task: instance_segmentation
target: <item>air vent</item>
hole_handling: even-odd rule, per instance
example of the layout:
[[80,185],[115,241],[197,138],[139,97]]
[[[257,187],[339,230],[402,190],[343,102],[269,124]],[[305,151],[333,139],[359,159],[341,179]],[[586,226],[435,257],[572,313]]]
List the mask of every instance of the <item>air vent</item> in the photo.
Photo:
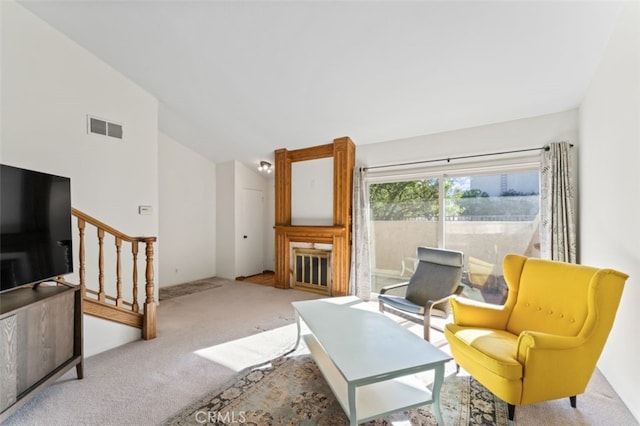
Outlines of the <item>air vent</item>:
[[113,137],[119,139],[123,139],[123,126],[120,124],[109,122],[105,120],[91,116],[87,116],[88,118],[88,133],[91,133],[100,135]]

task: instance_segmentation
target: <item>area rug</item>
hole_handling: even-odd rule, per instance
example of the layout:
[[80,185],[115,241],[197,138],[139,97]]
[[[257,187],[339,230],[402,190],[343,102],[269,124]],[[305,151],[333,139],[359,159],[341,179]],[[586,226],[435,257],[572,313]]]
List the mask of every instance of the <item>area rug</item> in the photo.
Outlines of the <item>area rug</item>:
[[181,284],[165,287],[159,287],[159,300],[161,301],[198,292],[211,289],[222,287],[224,282],[230,282],[225,279],[214,277],[208,278]]
[[[213,391],[165,421],[163,425],[170,426],[212,424],[217,425],[238,425],[243,424],[260,426],[275,425],[326,426],[349,425],[348,419],[310,355],[305,354],[279,357],[265,364],[244,371],[224,386]],[[441,407],[446,425],[508,425],[507,405],[495,397],[474,379],[466,375],[451,374],[446,378],[441,390]],[[392,425],[437,425],[431,404],[416,409],[401,412],[365,423],[367,426]]]

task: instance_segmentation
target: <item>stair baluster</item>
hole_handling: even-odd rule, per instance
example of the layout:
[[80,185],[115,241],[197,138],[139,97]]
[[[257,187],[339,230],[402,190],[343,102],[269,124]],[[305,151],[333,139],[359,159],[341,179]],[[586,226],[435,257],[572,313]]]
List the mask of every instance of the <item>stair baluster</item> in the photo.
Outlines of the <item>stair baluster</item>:
[[[155,237],[131,237],[119,231],[76,209],[72,209],[72,215],[76,217],[79,231],[79,278],[84,302],[83,307],[84,313],[142,329],[142,338],[148,340],[156,337],[156,304],[154,296],[154,273],[153,262]],[[97,228],[98,248],[98,260],[97,291],[89,288],[86,278],[85,228],[87,223]],[[105,286],[105,268],[104,239],[105,233],[114,236],[116,253],[115,268],[115,278],[116,296],[108,295]],[[132,301],[125,300],[123,293],[122,266],[122,243],[131,243],[132,267]],[[140,242],[145,244],[146,265],[145,270],[145,300],[141,314],[138,301],[138,270],[137,261]]]

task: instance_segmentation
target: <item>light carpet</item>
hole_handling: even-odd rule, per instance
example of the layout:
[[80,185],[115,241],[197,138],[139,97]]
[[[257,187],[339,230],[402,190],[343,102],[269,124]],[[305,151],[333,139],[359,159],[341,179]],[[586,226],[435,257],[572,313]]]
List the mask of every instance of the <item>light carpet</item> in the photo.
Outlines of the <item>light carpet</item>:
[[[202,397],[165,421],[164,426],[177,426],[206,424],[225,425],[236,424],[265,425],[336,426],[349,424],[348,418],[310,355],[299,352],[276,358],[269,362],[243,371],[226,384]],[[507,405],[494,396],[475,380],[467,375],[454,375],[447,376],[441,390],[441,407],[445,423],[449,425],[508,425]],[[426,425],[437,425],[433,410],[433,406],[429,404],[419,408],[400,412],[365,423],[370,426],[397,424]],[[430,375],[420,377],[427,387],[431,385]]]
[[[157,425],[204,395],[236,377],[239,371],[275,358],[293,345],[296,339],[295,315],[290,302],[319,298],[316,294],[294,290],[282,290],[266,286],[234,281],[221,280],[222,286],[163,301],[158,308],[158,338],[148,341],[136,341],[84,359],[84,380],[75,379],[75,371],[71,371],[38,395],[4,422],[3,426],[97,425],[106,426],[132,425],[137,426]],[[516,426],[566,425],[634,425],[639,424],[597,369],[584,395],[579,395],[577,408],[571,408],[567,398],[516,408]],[[423,335],[420,325],[402,323],[418,335]],[[377,310],[377,304],[372,301],[370,309]]]

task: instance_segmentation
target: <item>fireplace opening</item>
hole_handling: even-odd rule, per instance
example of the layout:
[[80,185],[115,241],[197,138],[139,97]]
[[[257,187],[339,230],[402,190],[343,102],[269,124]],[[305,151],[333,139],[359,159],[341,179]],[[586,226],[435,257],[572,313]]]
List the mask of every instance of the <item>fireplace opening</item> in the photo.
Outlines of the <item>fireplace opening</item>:
[[294,265],[293,272],[293,284],[294,288],[313,291],[324,294],[330,295],[331,291],[331,250],[301,248],[293,248]]

